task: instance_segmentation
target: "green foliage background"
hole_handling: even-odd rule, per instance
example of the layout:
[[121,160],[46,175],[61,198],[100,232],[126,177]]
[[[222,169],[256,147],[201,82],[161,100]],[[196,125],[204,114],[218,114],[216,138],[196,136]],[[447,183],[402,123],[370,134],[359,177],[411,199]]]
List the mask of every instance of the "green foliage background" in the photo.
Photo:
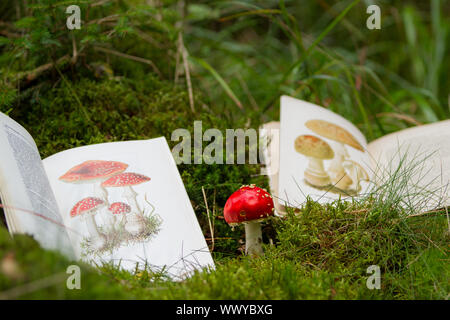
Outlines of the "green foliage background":
[[[43,158],[69,148],[95,143],[165,136],[172,147],[171,134],[177,128],[193,129],[194,120],[201,120],[204,128],[256,128],[263,122],[279,119],[279,95],[286,94],[322,105],[352,121],[372,140],[382,135],[415,125],[448,119],[450,114],[448,87],[450,10],[449,1],[376,1],[382,11],[382,30],[367,30],[366,25],[368,1],[177,1],[110,0],[104,1],[7,0],[0,3],[0,109],[24,126],[35,139]],[[180,165],[179,169],[206,238],[212,238],[201,187],[205,190],[214,225],[216,243],[209,242],[218,270],[197,275],[183,283],[173,283],[149,270],[134,275],[104,265],[99,273],[83,266],[83,291],[67,291],[60,284],[20,294],[21,298],[167,298],[296,299],[300,298],[427,299],[445,299],[449,297],[448,238],[446,219],[441,216],[405,219],[401,210],[369,200],[358,204],[338,203],[322,207],[309,201],[299,215],[292,214],[285,220],[273,219],[264,226],[265,257],[250,260],[242,256],[243,228],[231,230],[222,219],[222,210],[227,197],[242,184],[254,183],[268,187],[258,165]],[[9,237],[5,227],[0,227],[0,260],[13,255],[25,276],[14,279],[0,273],[0,292],[64,271],[69,262],[53,252],[42,252],[33,240],[23,236]],[[382,291],[370,291],[365,287],[366,269],[369,264],[380,264],[384,275]],[[66,27],[66,6],[78,3],[82,13],[82,29],[69,31]],[[40,261],[34,272],[29,267],[31,261]]]

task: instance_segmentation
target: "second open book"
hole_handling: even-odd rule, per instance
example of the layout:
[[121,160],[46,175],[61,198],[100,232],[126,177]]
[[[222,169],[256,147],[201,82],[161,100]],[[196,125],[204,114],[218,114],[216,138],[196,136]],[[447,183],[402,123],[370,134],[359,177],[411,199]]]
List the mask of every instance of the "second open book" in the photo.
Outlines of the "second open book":
[[420,212],[437,209],[450,205],[449,189],[450,179],[450,120],[403,130],[387,135],[369,143],[359,129],[346,119],[322,107],[287,96],[282,96],[280,122],[268,122],[262,127],[268,138],[269,144],[265,151],[266,164],[270,182],[271,191],[274,196],[276,209],[281,214],[285,212],[285,207],[300,208],[308,197],[321,203],[331,202],[337,199],[364,195],[389,186],[392,192],[400,192],[403,205]]
[[26,233],[32,235],[44,248],[57,249],[73,259],[81,259],[94,264],[112,263],[129,270],[146,266],[155,271],[163,270],[174,279],[183,278],[196,270],[215,266],[166,140],[162,138],[138,141],[114,142],[76,148],[64,151],[42,160],[32,136],[12,119],[0,113],[0,195],[10,233]]

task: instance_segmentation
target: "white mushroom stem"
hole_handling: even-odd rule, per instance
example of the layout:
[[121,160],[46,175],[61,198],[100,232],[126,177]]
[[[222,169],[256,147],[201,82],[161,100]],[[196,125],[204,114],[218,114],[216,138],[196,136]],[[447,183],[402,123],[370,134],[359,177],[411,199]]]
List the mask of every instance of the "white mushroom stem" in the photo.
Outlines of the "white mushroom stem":
[[364,180],[368,178],[366,175],[359,166],[355,164],[351,161],[344,161],[344,166],[353,182],[350,188],[358,192],[361,188],[360,183],[361,180]]
[[99,210],[103,210],[101,217],[102,222],[109,226],[114,226],[117,220],[115,216],[111,214],[108,209],[107,209],[110,205],[108,197],[108,193],[106,189],[102,186],[100,181],[100,183],[96,183],[94,186],[94,195],[104,201],[105,205],[104,208],[103,208]]
[[126,215],[125,213],[121,213],[119,217],[115,219],[116,223],[115,222],[116,226],[123,225],[126,223]]
[[330,164],[328,168],[328,172],[330,176],[331,182],[334,186],[343,190],[347,190],[353,182],[352,178],[348,176],[344,167],[344,163],[349,156],[349,155],[343,143],[335,142],[331,142],[335,155]]
[[[345,159],[349,157],[349,155],[345,147],[342,143],[334,143],[332,142],[335,155],[335,156],[332,160],[329,167],[329,171],[333,173],[334,174],[340,174],[340,179],[344,173],[345,175],[345,170],[343,166],[343,161],[344,163]],[[334,178],[332,175],[332,179]]]
[[107,210],[105,210],[102,214],[101,219],[102,217],[102,221],[107,229],[109,230],[113,230],[117,222],[117,217]]
[[337,142],[330,142],[335,153],[342,155],[346,158],[349,158],[350,156],[344,144],[345,143]]
[[359,191],[360,187],[359,179],[356,166],[352,165],[349,165],[349,175],[351,178],[353,182],[353,184],[349,187],[354,190]]
[[101,195],[102,193],[102,198],[105,202],[106,203],[106,207],[109,207],[108,193],[105,187],[103,187],[100,183],[99,187],[100,185]]
[[143,214],[141,210],[137,201],[137,193],[133,190],[131,186],[126,186],[125,189],[123,196],[127,199],[128,203],[136,210],[139,215],[143,216]]
[[314,186],[321,187],[326,186],[330,184],[330,178],[328,174],[324,169],[323,160],[318,158],[310,157],[306,157],[309,159],[308,166],[304,173],[304,177],[307,182]]
[[[345,161],[345,157],[343,154],[339,154],[337,153],[331,162],[329,167],[328,170],[331,180],[332,184],[339,184],[346,174],[345,167],[344,169],[343,162]],[[346,190],[346,187],[342,188]],[[346,181],[345,184],[347,183]]]
[[325,170],[324,171],[323,161],[324,160],[312,157],[307,157],[308,159],[309,160],[307,169],[309,172],[318,176],[327,176],[327,174]]
[[93,248],[98,249],[103,247],[106,241],[105,236],[101,233],[99,232],[95,219],[96,210],[95,212],[89,213],[87,217],[86,218],[86,224],[88,231],[91,236],[91,240],[92,242]]
[[109,207],[108,194],[107,190],[101,184],[101,182],[94,184],[94,195],[104,201],[105,203],[106,208]]
[[107,220],[109,221],[104,221],[108,224],[113,223],[111,222],[116,221],[109,217],[107,208],[109,207],[108,193],[106,189],[101,184],[102,181],[94,183],[94,196],[104,201],[105,205],[104,207],[99,210],[103,210],[107,213],[105,219],[102,215],[102,221]]
[[341,156],[336,156],[332,161],[328,169],[332,183],[334,183],[340,180],[346,173],[342,163],[345,159]]
[[246,238],[245,249],[246,254],[250,256],[259,256],[263,254],[263,250],[261,245],[262,243],[262,236],[261,225],[259,221],[251,221],[246,223],[245,224],[245,234]]
[[114,216],[115,220],[114,221],[114,225],[113,225],[116,230],[119,230],[126,225],[127,221],[125,212],[121,214],[115,214]]

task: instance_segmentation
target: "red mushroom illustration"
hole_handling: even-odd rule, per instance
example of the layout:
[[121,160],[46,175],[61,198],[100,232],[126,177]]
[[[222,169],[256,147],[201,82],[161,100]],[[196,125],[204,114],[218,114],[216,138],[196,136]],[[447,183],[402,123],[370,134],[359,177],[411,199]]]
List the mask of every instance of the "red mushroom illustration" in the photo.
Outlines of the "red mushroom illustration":
[[59,178],[59,180],[69,183],[82,184],[91,183],[95,183],[95,186],[98,190],[95,195],[101,198],[107,203],[108,202],[106,190],[101,185],[101,183],[109,178],[126,170],[129,165],[124,163],[115,161],[93,160],[88,160],[72,168]]
[[106,236],[99,231],[95,220],[95,216],[100,208],[105,207],[105,202],[101,199],[93,197],[88,197],[81,200],[71,209],[70,213],[70,217],[85,216],[86,225],[89,233],[91,237],[90,241],[92,249],[97,250],[101,249],[105,246],[106,242]]
[[119,219],[116,219],[118,224],[125,224],[126,220],[126,214],[130,213],[131,212],[131,208],[128,204],[121,202],[113,202],[108,209],[114,216],[114,217],[121,216]]
[[125,225],[125,229],[129,232],[134,235],[140,234],[144,230],[143,217],[144,219],[143,212],[140,208],[136,198],[137,194],[132,187],[151,180],[150,178],[144,175],[130,172],[126,172],[114,176],[110,178],[102,183],[102,187],[108,188],[111,187],[123,187],[125,190],[123,195],[131,206],[133,211],[132,213],[128,215],[126,224]]
[[270,216],[274,216],[274,207],[273,200],[270,194],[264,190],[254,185],[243,186],[229,197],[224,208],[224,217],[227,223],[231,226],[235,226],[241,224],[245,225],[246,244],[245,251],[247,255],[254,256],[262,255],[263,251],[261,246],[262,240],[262,234],[260,222]]

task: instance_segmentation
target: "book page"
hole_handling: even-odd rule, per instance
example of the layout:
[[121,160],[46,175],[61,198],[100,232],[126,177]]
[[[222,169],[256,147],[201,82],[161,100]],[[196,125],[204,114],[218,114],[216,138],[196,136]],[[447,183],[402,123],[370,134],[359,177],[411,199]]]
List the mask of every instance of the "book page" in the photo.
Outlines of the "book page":
[[408,184],[404,191],[404,205],[415,207],[417,211],[426,211],[450,205],[449,196],[450,172],[450,120],[440,122],[407,129],[387,135],[370,143],[368,147],[376,172],[377,185],[384,182],[387,176],[398,170],[398,183],[404,182]]
[[180,279],[196,270],[214,266],[213,260],[165,138],[157,138],[141,141],[113,142],[76,148],[59,153],[44,160],[44,165],[66,225],[77,232],[70,235],[78,257],[87,262],[94,264],[111,263],[131,271],[146,265],[156,271],[163,270],[174,279]]
[[263,146],[264,171],[263,174],[268,176],[269,182],[270,192],[274,200],[275,214],[278,215],[282,215],[286,214],[286,209],[279,200],[278,194],[279,178],[279,160],[280,122],[276,121],[271,121],[273,122],[266,123],[261,126],[260,131],[261,142]]
[[32,138],[25,129],[4,114],[0,113],[0,146],[1,150],[0,169],[0,193],[9,231],[13,233],[25,233],[33,236],[45,249],[57,249],[73,259],[73,251],[54,196],[48,180],[37,148]]
[[297,208],[304,204],[308,196],[312,199],[321,203],[326,203],[341,198],[350,197],[363,194],[368,190],[371,178],[370,161],[365,137],[352,123],[340,116],[322,107],[287,96],[281,96],[280,135],[280,162],[278,196],[281,203],[291,207]]

